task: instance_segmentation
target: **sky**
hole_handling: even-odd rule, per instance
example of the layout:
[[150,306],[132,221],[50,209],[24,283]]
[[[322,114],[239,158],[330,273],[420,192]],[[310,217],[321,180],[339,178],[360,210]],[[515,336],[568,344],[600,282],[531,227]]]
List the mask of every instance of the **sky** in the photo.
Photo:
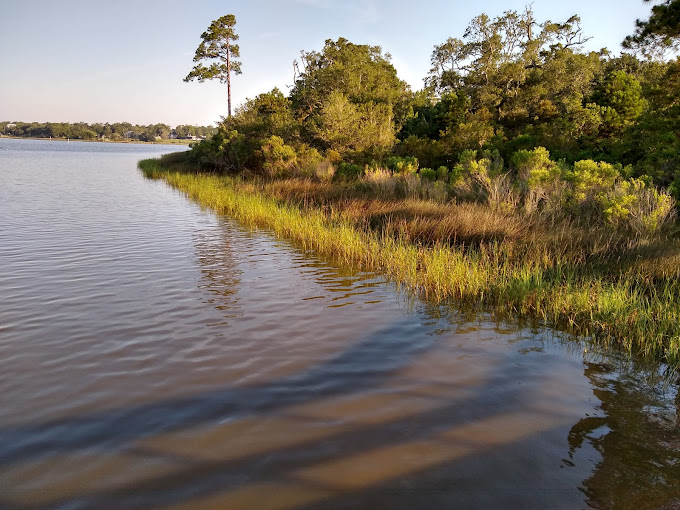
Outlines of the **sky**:
[[[303,51],[321,50],[325,40],[344,37],[354,43],[378,45],[390,55],[399,76],[419,91],[429,70],[433,48],[450,37],[461,38],[470,20],[483,12],[494,18],[509,10],[523,11],[528,0],[278,0],[122,0],[110,1],[74,0],[0,0],[0,121],[47,122],[130,122],[134,124],[166,123],[173,127],[180,124],[212,125],[227,113],[226,86],[215,80],[207,82],[182,82],[193,66],[193,54],[210,22],[226,14],[235,14],[243,74],[232,79],[232,104],[236,106],[276,86],[286,94],[293,82],[293,62]],[[593,38],[584,47],[590,51],[606,48],[618,55],[623,38],[633,32],[635,19],[648,19],[651,5],[640,0],[534,0],[531,6],[538,21],[564,22],[574,13],[581,17],[584,34]]]

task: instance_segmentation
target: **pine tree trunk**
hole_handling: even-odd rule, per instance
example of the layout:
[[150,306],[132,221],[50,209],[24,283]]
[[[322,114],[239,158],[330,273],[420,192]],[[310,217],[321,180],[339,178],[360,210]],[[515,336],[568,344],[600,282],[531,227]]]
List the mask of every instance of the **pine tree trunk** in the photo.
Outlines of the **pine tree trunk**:
[[230,53],[230,42],[231,41],[227,40],[227,77],[228,99],[228,117],[232,117],[231,100],[231,90],[230,77],[231,73],[230,56],[229,51]]

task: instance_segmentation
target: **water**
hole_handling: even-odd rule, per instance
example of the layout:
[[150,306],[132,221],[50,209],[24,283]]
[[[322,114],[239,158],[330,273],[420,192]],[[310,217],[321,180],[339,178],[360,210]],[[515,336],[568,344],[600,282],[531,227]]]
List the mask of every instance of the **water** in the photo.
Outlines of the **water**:
[[491,316],[468,317],[449,308],[410,300],[376,275],[340,268],[262,232],[252,232],[200,208],[161,182],[145,180],[136,169],[137,160],[177,149],[173,147],[0,139],[0,508],[226,508],[230,509],[423,508],[680,508],[680,407],[676,383],[611,356],[594,354],[548,330],[533,330],[497,322]]

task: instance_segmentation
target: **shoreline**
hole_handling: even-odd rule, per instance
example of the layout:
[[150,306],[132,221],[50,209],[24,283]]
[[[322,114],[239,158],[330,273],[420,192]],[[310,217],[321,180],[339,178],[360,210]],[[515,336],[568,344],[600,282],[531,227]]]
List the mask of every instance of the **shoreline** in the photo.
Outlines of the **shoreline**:
[[[352,217],[352,209],[339,200],[332,203],[316,203],[309,188],[298,197],[290,190],[296,185],[305,186],[303,181],[266,181],[202,173],[184,163],[164,163],[162,159],[140,161],[139,166],[146,177],[163,180],[195,201],[219,214],[227,214],[253,228],[265,228],[305,249],[311,249],[340,263],[380,272],[390,280],[429,300],[452,303],[462,308],[483,309],[561,329],[604,347],[616,349],[667,365],[673,370],[680,368],[680,282],[676,273],[660,274],[654,273],[654,246],[642,260],[639,253],[629,255],[632,261],[593,257],[585,262],[561,253],[551,245],[514,244],[504,239],[478,244],[456,244],[435,236],[432,242],[406,238],[403,231],[390,231],[384,226],[376,228],[362,215],[371,204],[363,203],[363,211]],[[680,247],[677,239],[671,239],[670,256],[671,261]],[[450,214],[463,214],[463,207],[453,205]],[[435,230],[445,221],[431,217]],[[388,215],[386,226],[395,220]],[[394,202],[397,209],[405,204]]]
[[183,145],[188,147],[191,143],[197,142],[199,140],[185,140],[181,139],[156,141],[152,142],[147,142],[139,140],[130,139],[120,140],[108,140],[95,139],[93,140],[61,138],[54,137],[50,138],[36,137],[25,137],[0,135],[0,139],[32,140],[55,141],[69,141],[95,143],[120,143],[131,144],[154,145]]

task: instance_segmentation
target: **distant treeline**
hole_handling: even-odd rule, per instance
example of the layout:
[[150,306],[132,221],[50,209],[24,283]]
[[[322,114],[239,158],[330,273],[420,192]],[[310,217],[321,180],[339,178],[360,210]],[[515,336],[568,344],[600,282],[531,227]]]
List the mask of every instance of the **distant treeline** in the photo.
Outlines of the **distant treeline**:
[[0,135],[33,138],[64,138],[88,140],[123,140],[127,139],[143,141],[150,141],[170,139],[203,138],[211,136],[216,132],[216,128],[205,126],[179,125],[174,128],[164,124],[134,125],[128,122],[114,123],[103,123],[88,124],[83,122],[73,123],[40,123],[34,122],[30,123],[5,121],[0,123]]

